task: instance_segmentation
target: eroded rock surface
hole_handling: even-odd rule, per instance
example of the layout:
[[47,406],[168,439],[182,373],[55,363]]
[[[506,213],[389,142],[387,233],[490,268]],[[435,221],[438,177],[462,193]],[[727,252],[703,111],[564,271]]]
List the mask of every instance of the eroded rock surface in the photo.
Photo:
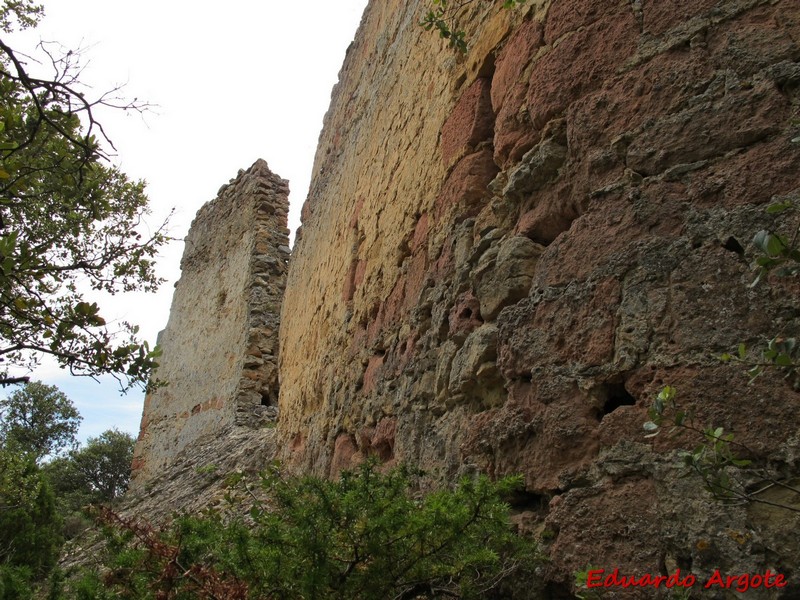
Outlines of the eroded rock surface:
[[[301,231],[291,266],[281,325],[281,435],[283,460],[321,475],[333,475],[370,455],[421,465],[443,481],[474,470],[525,475],[526,491],[516,505],[520,522],[549,539],[551,595],[568,596],[575,572],[590,564],[636,573],[690,570],[702,578],[717,568],[732,574],[775,568],[793,582],[778,597],[798,596],[798,542],[786,534],[800,524],[790,512],[767,516],[757,508],[724,508],[710,499],[697,478],[679,479],[677,448],[693,446],[691,438],[643,438],[642,425],[654,396],[664,384],[673,385],[701,423],[724,427],[785,475],[798,475],[798,393],[777,376],[749,385],[736,366],[720,364],[714,357],[740,343],[757,344],[768,336],[798,334],[799,295],[777,279],[750,290],[753,233],[774,223],[763,210],[772,198],[800,195],[800,150],[795,143],[800,98],[800,7],[795,0],[536,1],[517,11],[502,11],[496,3],[471,3],[459,22],[471,41],[466,58],[448,53],[441,40],[416,26],[428,2],[385,0],[370,3],[342,70],[321,137]],[[776,597],[761,589],[752,598]]]

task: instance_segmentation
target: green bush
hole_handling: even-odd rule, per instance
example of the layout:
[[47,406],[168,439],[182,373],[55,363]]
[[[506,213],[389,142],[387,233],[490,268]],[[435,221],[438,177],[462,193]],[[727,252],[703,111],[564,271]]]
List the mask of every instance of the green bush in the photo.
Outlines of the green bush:
[[508,478],[494,483],[484,476],[464,479],[453,489],[439,491],[423,496],[412,492],[418,475],[403,467],[382,474],[372,462],[353,472],[345,472],[337,482],[310,477],[286,478],[274,468],[262,476],[257,486],[240,479],[228,493],[230,511],[207,511],[199,516],[181,516],[165,531],[128,521],[106,510],[101,520],[113,526],[110,532],[108,569],[104,576],[105,590],[124,598],[168,598],[399,599],[446,597],[457,598],[514,598],[512,583],[522,590],[518,597],[529,597],[535,580],[534,571],[541,558],[534,543],[515,534],[509,523],[509,507],[501,499],[521,484],[519,478]]
[[36,577],[44,576],[55,563],[61,542],[61,521],[56,510],[55,498],[47,480],[37,465],[34,455],[17,453],[0,447],[0,568],[4,568],[4,587],[12,586],[23,574],[19,569],[10,571],[6,568],[19,567]]
[[27,600],[32,597],[32,591],[29,582],[31,578],[31,571],[25,567],[5,565],[0,565],[0,600]]

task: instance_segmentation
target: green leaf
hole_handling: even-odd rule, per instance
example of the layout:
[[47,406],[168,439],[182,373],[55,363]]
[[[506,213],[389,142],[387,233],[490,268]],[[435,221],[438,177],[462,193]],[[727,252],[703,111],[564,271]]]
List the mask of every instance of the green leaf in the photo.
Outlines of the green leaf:
[[788,245],[783,237],[777,234],[771,234],[767,237],[767,241],[766,252],[771,256],[777,256],[781,255]]
[[761,230],[754,236],[753,243],[758,248],[764,253],[770,257],[779,257],[788,247],[787,241],[783,237],[778,234],[771,233],[765,230]]
[[763,252],[766,252],[767,242],[767,237],[769,236],[769,232],[765,230],[761,230],[756,233],[753,239],[753,244],[759,249]]
[[755,259],[755,264],[761,267],[770,268],[780,263],[779,261],[773,258],[766,256],[760,256]]
[[787,201],[773,203],[768,206],[766,210],[767,214],[778,214],[787,210],[788,209],[793,207],[793,203],[787,200]]
[[676,394],[676,390],[674,387],[667,385],[661,391],[658,396],[658,399],[665,403],[665,404],[673,400]]

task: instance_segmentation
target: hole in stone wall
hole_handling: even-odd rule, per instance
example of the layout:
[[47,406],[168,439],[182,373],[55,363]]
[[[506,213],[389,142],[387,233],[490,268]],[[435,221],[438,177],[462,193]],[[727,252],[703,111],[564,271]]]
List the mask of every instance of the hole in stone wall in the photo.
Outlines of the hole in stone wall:
[[545,588],[544,597],[554,600],[573,600],[575,597],[568,584],[557,582],[548,582]]
[[511,495],[507,500],[510,507],[517,511],[547,512],[550,498],[544,495],[524,490],[518,490]]
[[403,239],[400,243],[397,249],[396,256],[396,266],[401,267],[403,263],[406,259],[412,255],[409,244],[410,239]]
[[462,319],[469,319],[471,318],[473,313],[471,308],[467,307],[465,307],[459,314],[459,318]]
[[637,400],[627,391],[622,383],[606,384],[606,398],[603,405],[602,412],[603,417],[623,406],[634,406]]
[[742,256],[744,255],[744,248],[735,237],[731,236],[723,243],[723,248],[730,251]]
[[261,405],[264,406],[272,406],[276,404],[273,400],[269,392],[262,392],[261,395]]
[[679,568],[684,571],[689,572],[691,571],[693,564],[693,559],[691,555],[692,554],[688,554],[684,556],[680,555],[676,557],[676,563]]
[[477,78],[492,78],[495,71],[495,56],[493,52],[485,57],[479,66],[476,61],[473,65],[473,67],[476,71]]

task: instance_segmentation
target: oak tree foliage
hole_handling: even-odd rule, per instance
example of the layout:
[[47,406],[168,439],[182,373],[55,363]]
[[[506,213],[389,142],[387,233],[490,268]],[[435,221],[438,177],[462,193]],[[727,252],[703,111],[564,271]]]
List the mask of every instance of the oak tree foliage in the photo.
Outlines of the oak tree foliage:
[[63,450],[74,447],[77,443],[76,436],[82,419],[72,401],[56,387],[37,382],[30,382],[23,387],[15,390],[5,398],[0,399],[0,440],[3,444],[33,455],[38,462],[44,457],[56,455]]
[[[135,440],[130,434],[111,429],[94,438],[90,437],[84,446],[78,446],[75,437],[81,418],[71,401],[55,387],[36,382],[27,384],[0,401],[0,600],[38,597],[34,591],[43,589],[45,578],[52,578],[49,598],[60,598],[56,590],[60,573],[53,569],[64,541],[82,533],[92,525],[86,510],[93,504],[114,502],[127,488]],[[56,454],[66,448],[72,448],[68,453]]]
[[148,232],[143,219],[149,212],[143,182],[135,182],[109,163],[98,138],[110,143],[94,113],[101,106],[141,112],[147,105],[117,99],[118,87],[93,99],[80,81],[80,53],[39,44],[39,53],[47,63],[48,75],[36,76],[32,72],[45,66],[10,46],[3,37],[15,29],[34,26],[42,14],[40,7],[27,0],[5,3],[0,10],[0,143],[0,385],[27,381],[27,377],[14,377],[9,370],[32,369],[43,355],[50,355],[75,375],[113,374],[129,384],[146,384],[159,352],[136,339],[137,328],[125,322],[112,330],[101,315],[99,306],[86,298],[88,288],[112,294],[135,290],[154,291],[161,282],[153,267],[157,249],[166,242],[165,225]]
[[130,477],[135,439],[130,434],[114,429],[108,429],[96,437],[89,437],[85,445],[71,451],[68,455],[55,459],[46,465],[45,469],[58,496],[71,501],[71,508],[78,509],[87,504],[110,502],[120,497],[126,490]]

